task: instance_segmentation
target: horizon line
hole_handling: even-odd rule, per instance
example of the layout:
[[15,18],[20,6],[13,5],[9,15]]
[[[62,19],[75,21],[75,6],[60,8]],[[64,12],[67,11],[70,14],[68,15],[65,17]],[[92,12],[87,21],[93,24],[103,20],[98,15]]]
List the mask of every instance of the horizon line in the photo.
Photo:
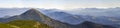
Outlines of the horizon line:
[[[61,8],[45,8],[33,7],[0,7],[1,8],[34,8],[45,9],[63,9]],[[104,9],[115,8],[120,8],[120,7],[85,7],[88,8],[93,8]],[[79,7],[77,8],[69,8],[72,9],[77,9],[82,8],[80,9],[84,9],[86,8]]]

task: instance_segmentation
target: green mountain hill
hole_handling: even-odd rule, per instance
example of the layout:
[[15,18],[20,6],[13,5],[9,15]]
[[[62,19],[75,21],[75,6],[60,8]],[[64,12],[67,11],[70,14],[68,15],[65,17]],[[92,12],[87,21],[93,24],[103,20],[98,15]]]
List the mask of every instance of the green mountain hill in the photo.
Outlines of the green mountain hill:
[[45,25],[47,24],[40,23],[36,21],[30,20],[16,20],[12,21],[8,23],[6,24],[8,24],[20,27],[21,28],[52,28],[52,27]]
[[4,23],[0,23],[0,28],[16,28],[9,25]]
[[15,20],[11,21],[7,23],[0,23],[0,28],[53,28],[45,24],[37,22],[38,21],[28,20]]

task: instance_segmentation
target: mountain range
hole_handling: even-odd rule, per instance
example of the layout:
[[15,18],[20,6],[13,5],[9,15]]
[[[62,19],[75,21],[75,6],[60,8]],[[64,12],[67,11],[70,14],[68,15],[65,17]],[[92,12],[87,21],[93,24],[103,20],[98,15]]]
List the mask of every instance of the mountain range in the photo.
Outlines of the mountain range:
[[[13,17],[5,18],[0,20],[0,22],[4,22],[5,24],[6,22],[13,21],[13,20],[35,20],[35,21],[38,21],[39,23],[42,23],[47,25],[53,27],[53,28],[116,28],[117,27],[111,26],[111,25],[104,25],[104,24],[95,23],[95,22],[88,21],[86,20],[80,16],[77,15],[72,15],[67,13],[64,13],[64,12],[54,12],[54,13],[51,13],[52,14],[48,13],[49,15],[47,15],[47,13],[44,14],[44,13],[41,12],[35,9],[31,9],[26,11],[27,11],[21,14],[20,15],[12,16]],[[78,22],[77,24],[75,23],[74,22]],[[83,21],[80,21],[80,20],[83,20]],[[64,15],[64,17],[62,15]],[[52,16],[51,18],[50,16]],[[59,18],[61,18],[60,20]],[[65,20],[67,20],[66,22]],[[80,24],[79,22],[81,22]],[[62,21],[62,20],[64,20]],[[59,15],[58,15],[59,14]],[[67,19],[66,19],[67,18]],[[73,23],[72,22],[73,22]],[[79,23],[79,24],[78,24]],[[74,25],[73,25],[74,24]]]

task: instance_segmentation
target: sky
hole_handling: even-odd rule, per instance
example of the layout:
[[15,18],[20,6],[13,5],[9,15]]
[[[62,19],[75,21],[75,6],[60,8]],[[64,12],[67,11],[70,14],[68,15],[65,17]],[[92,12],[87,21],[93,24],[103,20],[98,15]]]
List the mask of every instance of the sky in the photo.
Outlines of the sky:
[[24,8],[25,7],[30,8],[28,7],[33,8],[49,8],[47,9],[52,8],[63,9],[67,9],[80,8],[109,8],[116,7],[120,7],[120,0],[0,0],[0,8]]

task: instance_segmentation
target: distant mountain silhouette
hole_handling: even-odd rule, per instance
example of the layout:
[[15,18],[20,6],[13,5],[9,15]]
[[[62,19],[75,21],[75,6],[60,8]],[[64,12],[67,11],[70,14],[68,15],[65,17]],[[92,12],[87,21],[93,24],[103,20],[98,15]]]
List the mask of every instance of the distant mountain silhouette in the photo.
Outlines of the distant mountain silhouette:
[[[53,19],[45,15],[39,11],[35,9],[31,9],[29,10],[24,13],[20,15],[18,15],[8,18],[5,20],[4,21],[4,22],[8,22],[14,20],[34,20],[39,22],[42,23],[46,24],[55,28],[116,28],[111,26],[99,24],[87,21],[84,22],[77,25],[73,25],[66,23],[61,22]],[[72,20],[71,19],[71,21],[72,21]]]
[[[52,18],[60,21],[63,22],[71,24],[78,24],[84,21],[84,20],[81,16],[77,15],[73,15],[68,13],[62,12],[53,12],[51,13],[47,13],[46,15]],[[71,20],[72,20],[72,21],[71,22]]]

